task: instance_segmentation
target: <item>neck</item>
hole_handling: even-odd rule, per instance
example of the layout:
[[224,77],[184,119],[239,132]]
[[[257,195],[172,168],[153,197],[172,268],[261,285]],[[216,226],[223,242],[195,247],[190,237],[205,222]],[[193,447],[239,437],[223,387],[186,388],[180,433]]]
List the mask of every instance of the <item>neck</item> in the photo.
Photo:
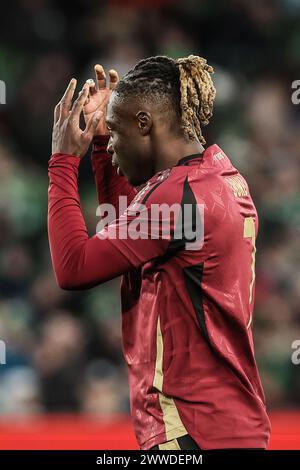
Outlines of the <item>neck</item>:
[[186,156],[194,154],[199,154],[203,153],[204,149],[203,145],[198,141],[188,141],[181,137],[180,138],[176,138],[160,140],[159,145],[155,153],[157,157],[155,167],[155,173],[168,168],[175,166],[180,159]]

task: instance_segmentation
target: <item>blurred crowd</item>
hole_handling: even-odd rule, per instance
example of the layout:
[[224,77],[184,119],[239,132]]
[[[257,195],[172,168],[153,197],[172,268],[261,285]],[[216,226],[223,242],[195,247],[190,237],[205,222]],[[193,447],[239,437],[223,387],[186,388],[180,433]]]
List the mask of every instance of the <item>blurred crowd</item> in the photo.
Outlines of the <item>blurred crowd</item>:
[[[102,63],[106,69],[113,67],[122,75],[140,59],[151,55],[162,54],[179,57],[191,54],[203,55],[214,66],[217,95],[214,118],[204,133],[208,145],[216,143],[226,152],[248,181],[260,218],[260,226],[257,249],[254,331],[257,358],[267,398],[269,408],[300,406],[300,367],[291,362],[293,340],[300,339],[300,184],[300,105],[292,104],[292,82],[300,78],[300,0],[184,0],[75,0],[71,3],[52,0],[18,0],[2,5],[3,13],[0,18],[0,79],[6,83],[6,105],[0,105],[0,338],[6,345],[6,364],[0,364],[0,414],[70,412],[89,413],[107,420],[112,413],[129,413],[127,374],[122,356],[120,318],[119,279],[87,291],[66,293],[57,287],[51,265],[46,228],[47,198],[47,164],[51,151],[51,131],[54,107],[72,75],[82,83],[92,76],[94,63]],[[95,232],[97,202],[89,155],[81,163],[80,190],[84,213],[91,236]]]

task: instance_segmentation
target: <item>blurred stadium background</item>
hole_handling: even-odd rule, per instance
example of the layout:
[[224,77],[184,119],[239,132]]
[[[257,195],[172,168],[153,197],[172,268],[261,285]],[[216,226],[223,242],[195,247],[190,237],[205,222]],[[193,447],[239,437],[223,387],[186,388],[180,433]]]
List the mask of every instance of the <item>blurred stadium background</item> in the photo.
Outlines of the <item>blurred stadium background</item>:
[[[56,286],[51,266],[46,230],[47,164],[49,158],[53,108],[73,75],[83,82],[92,75],[94,63],[102,63],[107,69],[113,67],[123,74],[140,59],[148,55],[164,54],[179,58],[192,53],[205,56],[214,67],[217,96],[214,118],[205,133],[208,145],[215,142],[223,148],[247,179],[260,216],[260,231],[258,240],[256,298],[254,329],[257,357],[273,425],[271,448],[300,448],[300,367],[291,363],[292,342],[300,337],[300,244],[299,240],[300,180],[300,106],[291,104],[292,82],[300,78],[300,0],[105,0],[76,0],[64,3],[52,0],[18,0],[1,4],[0,27],[0,79],[6,83],[6,105],[0,105],[0,337],[6,344],[6,365],[0,365],[0,448],[137,448],[129,417],[127,376],[121,353],[120,326],[119,279],[85,292],[64,292]],[[91,235],[95,232],[97,202],[89,156],[81,164],[80,185],[84,212]]]

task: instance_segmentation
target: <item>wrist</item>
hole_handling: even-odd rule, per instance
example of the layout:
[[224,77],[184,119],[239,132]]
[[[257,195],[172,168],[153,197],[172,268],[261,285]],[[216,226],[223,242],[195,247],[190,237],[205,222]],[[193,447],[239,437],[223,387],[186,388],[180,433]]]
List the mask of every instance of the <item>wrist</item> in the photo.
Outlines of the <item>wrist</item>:
[[69,159],[74,159],[72,160],[81,162],[81,157],[74,153],[68,153],[64,152],[54,151],[51,155],[50,159],[64,158],[65,157]]

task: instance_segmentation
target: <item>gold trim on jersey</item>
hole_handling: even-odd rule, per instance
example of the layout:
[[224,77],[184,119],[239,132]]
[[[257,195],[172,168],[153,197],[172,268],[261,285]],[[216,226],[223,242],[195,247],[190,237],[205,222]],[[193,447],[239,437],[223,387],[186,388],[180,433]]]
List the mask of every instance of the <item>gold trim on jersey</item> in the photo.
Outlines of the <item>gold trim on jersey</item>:
[[[249,288],[249,307],[251,310],[251,304],[253,296],[253,290],[255,279],[255,264],[256,246],[255,241],[256,243],[256,234],[255,221],[253,217],[248,217],[244,219],[244,238],[251,238],[252,245],[253,249],[252,251],[251,272],[251,280]],[[251,325],[252,321],[252,316],[251,314],[247,325],[247,329],[249,329]]]
[[160,323],[160,319],[158,316],[157,327],[157,344],[156,342],[157,350],[154,379],[153,382],[153,386],[158,390],[160,406],[161,406],[167,441],[173,440],[188,433],[184,426],[181,420],[177,409],[174,401],[172,398],[165,395],[162,390],[163,388],[163,340]]
[[172,440],[162,444],[159,444],[159,450],[181,450],[181,449],[177,440],[178,439],[174,439]]

